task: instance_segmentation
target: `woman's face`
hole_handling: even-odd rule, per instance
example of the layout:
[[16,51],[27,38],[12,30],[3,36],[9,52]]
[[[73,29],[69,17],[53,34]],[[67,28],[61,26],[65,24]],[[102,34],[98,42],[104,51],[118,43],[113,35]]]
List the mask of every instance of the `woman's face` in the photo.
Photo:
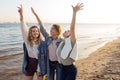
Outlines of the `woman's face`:
[[58,35],[58,33],[53,25],[50,31],[51,36]]
[[68,30],[63,33],[63,37],[66,38],[70,36],[70,31]]
[[32,28],[31,33],[33,38],[38,38],[40,34],[38,28]]

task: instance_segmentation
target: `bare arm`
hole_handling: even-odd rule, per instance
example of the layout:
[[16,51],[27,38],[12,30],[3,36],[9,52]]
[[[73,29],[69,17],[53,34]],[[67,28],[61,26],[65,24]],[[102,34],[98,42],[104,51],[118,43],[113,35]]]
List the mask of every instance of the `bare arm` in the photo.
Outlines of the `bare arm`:
[[82,10],[83,4],[84,3],[78,3],[74,8],[72,5],[73,11],[73,12],[71,24],[70,28],[71,38],[72,43],[74,43],[76,40],[75,29],[76,17],[76,13],[80,10]]
[[28,32],[28,28],[24,20],[23,9],[22,4],[19,8],[18,6],[18,10],[20,17],[21,24],[21,28],[23,39],[26,43],[27,42]]
[[40,26],[40,30],[43,35],[45,38],[49,36],[49,35],[44,27],[44,26],[41,20],[37,14],[34,10],[35,9],[31,8],[32,13],[33,13],[37,20]]
[[31,6],[31,10],[34,15],[36,18],[38,22],[38,23],[43,25],[42,22],[37,14],[33,8]]

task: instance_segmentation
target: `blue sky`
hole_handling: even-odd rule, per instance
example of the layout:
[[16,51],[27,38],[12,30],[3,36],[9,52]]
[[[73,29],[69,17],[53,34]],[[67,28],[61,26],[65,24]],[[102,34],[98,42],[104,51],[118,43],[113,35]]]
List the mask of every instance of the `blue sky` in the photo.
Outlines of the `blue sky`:
[[0,0],[0,22],[19,22],[19,15],[17,11],[17,5],[18,7],[21,3],[23,5],[24,9],[24,13],[26,22],[37,22],[35,18],[32,14],[30,10],[30,7],[33,7],[38,14],[44,22],[55,23],[67,23],[71,22],[72,10],[71,6],[72,4],[74,5],[78,3],[76,2],[83,2],[84,4],[84,8],[83,10],[78,12],[77,15],[77,23],[120,23],[120,14],[119,7],[120,7],[119,3],[120,1],[118,0]]

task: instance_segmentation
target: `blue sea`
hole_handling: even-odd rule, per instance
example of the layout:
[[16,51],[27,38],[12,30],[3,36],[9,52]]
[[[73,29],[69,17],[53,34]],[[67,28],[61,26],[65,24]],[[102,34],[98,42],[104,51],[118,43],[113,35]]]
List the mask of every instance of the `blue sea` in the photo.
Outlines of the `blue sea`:
[[[111,40],[117,39],[120,35],[120,24],[76,24],[76,32],[78,48],[79,59],[82,59],[88,57],[89,55],[90,54],[99,48],[103,46],[107,43],[113,41]],[[23,51],[22,46],[23,40],[21,34],[21,30],[20,26],[21,27],[19,23],[0,23],[0,57],[3,56],[7,56],[15,54],[21,54]],[[64,31],[69,29],[70,28],[70,24],[68,23],[64,24],[66,23],[60,23],[60,24],[62,27],[62,32],[64,32]],[[49,32],[52,24],[46,23],[47,24],[43,24],[45,25],[48,32]],[[35,23],[27,23],[28,27],[29,27],[33,25],[38,25]]]

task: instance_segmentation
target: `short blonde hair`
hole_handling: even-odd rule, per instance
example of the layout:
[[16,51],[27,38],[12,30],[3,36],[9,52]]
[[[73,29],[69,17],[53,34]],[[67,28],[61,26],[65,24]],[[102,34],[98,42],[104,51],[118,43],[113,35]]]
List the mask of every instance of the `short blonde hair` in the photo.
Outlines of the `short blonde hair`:
[[58,37],[61,33],[61,26],[57,24],[53,24],[53,26],[58,33]]

